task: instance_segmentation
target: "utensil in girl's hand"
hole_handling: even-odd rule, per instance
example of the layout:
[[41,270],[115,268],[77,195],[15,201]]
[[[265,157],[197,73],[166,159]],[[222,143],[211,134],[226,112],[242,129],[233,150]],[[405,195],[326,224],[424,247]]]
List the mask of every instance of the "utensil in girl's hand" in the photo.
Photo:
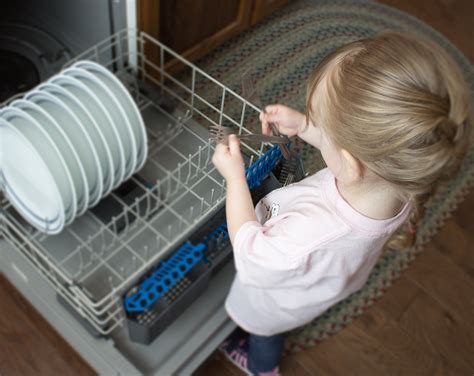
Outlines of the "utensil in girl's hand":
[[242,141],[255,142],[267,142],[272,143],[285,144],[289,142],[289,138],[286,136],[269,136],[258,134],[243,134],[239,135],[235,133],[234,129],[228,127],[216,125],[212,125],[209,129],[211,135],[214,140],[218,143],[228,144],[228,139],[229,135],[234,134]]
[[[252,75],[249,69],[242,74],[242,96],[246,98],[248,101],[252,102],[264,112],[265,110],[260,98],[258,95]],[[286,160],[291,159],[292,153],[286,144],[288,143],[278,143],[283,156]],[[275,136],[280,137],[284,136],[287,140],[289,138],[281,134],[278,130],[277,126],[273,123],[269,123],[270,128],[272,132]]]

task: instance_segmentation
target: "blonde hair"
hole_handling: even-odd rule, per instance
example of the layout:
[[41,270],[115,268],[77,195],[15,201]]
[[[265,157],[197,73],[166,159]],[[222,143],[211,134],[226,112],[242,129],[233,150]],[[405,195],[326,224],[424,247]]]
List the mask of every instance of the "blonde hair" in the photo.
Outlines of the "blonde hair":
[[396,32],[389,32],[371,38],[357,41],[335,50],[320,63],[311,76],[308,86],[307,105],[307,118],[313,120],[315,113],[312,98],[321,79],[326,76],[324,106],[318,109],[320,125],[334,144],[349,151],[363,166],[377,175],[394,188],[403,201],[411,200],[413,209],[407,224],[390,242],[389,247],[401,249],[414,243],[416,228],[424,213],[426,203],[440,184],[457,172],[469,145],[470,128],[469,123],[469,93],[458,66],[443,49],[434,43]]

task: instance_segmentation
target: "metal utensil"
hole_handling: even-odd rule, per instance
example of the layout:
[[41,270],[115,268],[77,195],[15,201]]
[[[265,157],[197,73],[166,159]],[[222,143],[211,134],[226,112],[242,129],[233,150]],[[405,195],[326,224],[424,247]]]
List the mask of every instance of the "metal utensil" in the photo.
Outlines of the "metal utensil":
[[211,136],[213,137],[216,142],[221,143],[228,144],[228,138],[231,134],[235,134],[239,139],[243,141],[256,142],[265,142],[281,144],[285,144],[289,142],[288,137],[284,136],[270,136],[259,134],[244,134],[238,135],[233,128],[217,125],[211,125],[209,128]]
[[[258,107],[265,113],[265,109],[257,92],[253,78],[249,69],[242,74],[242,95],[249,101],[254,103]],[[278,143],[283,156],[286,160],[291,159],[292,154],[288,147],[285,143]],[[279,137],[283,136],[278,130],[277,126],[273,123],[269,123],[270,128],[272,132],[275,136]],[[289,137],[285,136],[287,139]]]

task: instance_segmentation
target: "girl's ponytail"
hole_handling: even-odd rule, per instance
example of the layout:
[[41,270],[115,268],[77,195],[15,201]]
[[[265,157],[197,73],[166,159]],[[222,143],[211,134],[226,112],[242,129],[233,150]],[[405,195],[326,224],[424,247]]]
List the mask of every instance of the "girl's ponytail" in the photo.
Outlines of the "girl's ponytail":
[[413,244],[419,224],[423,217],[427,205],[439,186],[457,172],[471,140],[470,109],[470,97],[462,74],[457,65],[442,48],[431,42],[397,32],[390,32],[368,39],[357,41],[332,52],[317,68],[308,86],[307,112],[310,118],[315,114],[311,99],[321,78],[326,74],[325,105],[318,109],[322,120],[320,125],[335,144],[351,153],[367,169],[397,191],[401,200],[411,201],[413,210],[407,223],[389,242],[390,247],[403,248]]

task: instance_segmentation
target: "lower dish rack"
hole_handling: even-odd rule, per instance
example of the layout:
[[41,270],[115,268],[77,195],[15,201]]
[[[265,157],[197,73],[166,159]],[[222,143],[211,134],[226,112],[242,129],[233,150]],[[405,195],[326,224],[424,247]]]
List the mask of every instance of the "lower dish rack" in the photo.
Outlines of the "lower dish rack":
[[[65,66],[84,59],[96,61],[113,71],[129,89],[140,109],[147,128],[149,143],[149,156],[143,169],[57,235],[44,235],[27,224],[0,193],[1,210],[0,215],[1,235],[22,254],[55,290],[60,301],[97,336],[109,336],[114,330],[128,325],[130,337],[140,343],[150,343],[206,286],[206,281],[231,253],[226,231],[223,210],[226,192],[225,183],[210,161],[214,146],[207,129],[211,124],[234,126],[241,133],[251,133],[244,125],[257,122],[259,109],[156,40],[142,32],[123,30],[85,52]],[[247,176],[250,183],[257,188],[278,164],[281,157],[278,147],[265,143],[254,145],[242,143],[247,165]],[[177,59],[184,68],[174,77],[165,70],[165,63],[171,59]],[[158,65],[146,57],[151,49],[160,57]],[[265,192],[257,189],[252,193],[255,200]],[[278,186],[272,176],[270,189]]]
[[[209,220],[192,234],[191,238],[171,254],[170,258],[159,263],[158,267],[137,286],[132,288],[130,292],[124,297],[124,304],[126,313],[130,339],[138,343],[149,344],[206,289],[212,276],[231,258],[232,250],[225,220],[225,208],[223,207]],[[268,192],[281,186],[277,179],[270,172],[252,191],[252,199],[256,202]],[[273,149],[274,154],[280,156],[279,150]]]

